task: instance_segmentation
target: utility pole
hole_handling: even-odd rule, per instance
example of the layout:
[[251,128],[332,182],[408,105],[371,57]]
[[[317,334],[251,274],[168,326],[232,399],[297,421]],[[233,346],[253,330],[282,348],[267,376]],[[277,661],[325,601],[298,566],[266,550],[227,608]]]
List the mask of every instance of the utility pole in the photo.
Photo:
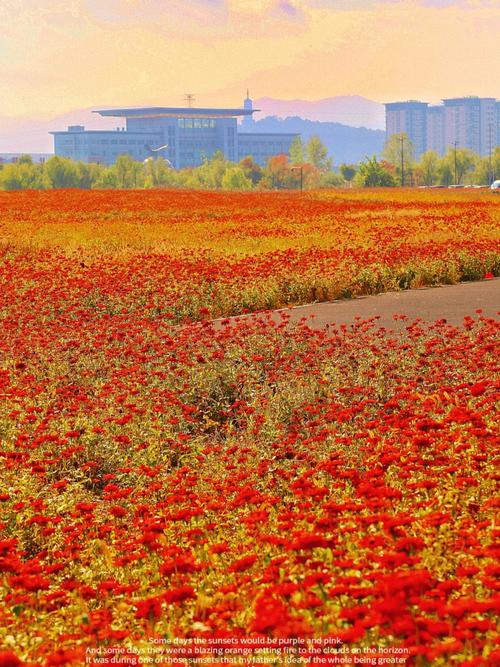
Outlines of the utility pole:
[[457,148],[458,142],[459,141],[455,140],[454,145],[454,178],[455,186],[458,185],[457,176]]
[[401,156],[401,186],[403,187],[405,186],[405,182],[404,161],[404,136],[401,132],[400,138]]
[[185,94],[184,98],[187,103],[188,103],[188,107],[191,108],[192,106],[192,104],[195,99],[195,98],[194,94]]
[[493,183],[495,174],[493,174],[492,161],[492,125],[490,122],[489,127],[489,164],[488,173],[489,181],[488,185],[491,185]]

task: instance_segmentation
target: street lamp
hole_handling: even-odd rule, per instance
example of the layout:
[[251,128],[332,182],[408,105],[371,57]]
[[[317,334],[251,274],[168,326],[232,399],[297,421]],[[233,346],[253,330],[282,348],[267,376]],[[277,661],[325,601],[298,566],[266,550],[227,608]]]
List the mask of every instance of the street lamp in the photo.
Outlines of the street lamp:
[[405,182],[404,161],[404,135],[402,134],[400,135],[401,153],[401,186],[403,187],[405,186]]
[[492,160],[492,133],[493,127],[491,122],[488,127],[489,141],[489,159],[488,170],[489,186],[494,180],[495,174],[493,173]]
[[458,142],[459,141],[455,140],[454,145],[454,176],[455,186],[459,185],[458,184],[457,177],[457,148]]
[[300,170],[300,190],[302,193],[303,189],[303,166],[301,165],[299,166],[291,167],[291,171],[296,171]]

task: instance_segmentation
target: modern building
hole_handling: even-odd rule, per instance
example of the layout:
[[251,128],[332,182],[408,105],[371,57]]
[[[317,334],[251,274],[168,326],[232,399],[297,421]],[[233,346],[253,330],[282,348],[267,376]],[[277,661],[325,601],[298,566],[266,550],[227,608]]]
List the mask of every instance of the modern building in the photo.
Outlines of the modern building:
[[427,139],[427,111],[428,103],[411,100],[406,102],[395,102],[386,104],[386,135],[387,139],[394,134],[406,133],[413,144],[415,152],[415,158],[419,159],[422,154],[426,151]]
[[440,155],[444,155],[445,151],[444,128],[445,117],[443,105],[437,105],[433,106],[427,106],[427,112],[426,135],[427,139],[426,146],[426,150],[432,150]]
[[497,136],[495,98],[468,97],[447,99],[443,100],[445,117],[444,128],[444,135],[445,149],[455,145],[461,148],[467,148],[483,156],[488,154],[494,147]]
[[220,150],[229,161],[238,161],[250,154],[259,165],[264,165],[269,157],[282,153],[288,154],[290,146],[296,134],[238,132],[238,120],[243,119],[242,127],[251,128],[253,124],[248,122],[255,111],[248,93],[243,108],[148,107],[144,108],[107,109],[95,111],[102,116],[125,119],[126,127],[112,131],[87,130],[82,126],[69,126],[67,131],[53,132],[55,152],[58,155],[87,162],[95,162],[109,165],[114,163],[119,155],[128,154],[135,160],[142,161],[151,156],[161,156],[168,160],[174,168],[196,167],[204,160]]
[[439,155],[443,155],[452,147],[467,148],[483,156],[488,155],[500,142],[500,102],[492,98],[470,97],[444,99],[442,105],[430,106],[424,102],[415,101],[390,103],[386,104],[386,137],[388,138],[393,134],[406,133],[414,145],[417,160],[426,150],[435,150]]
[[68,126],[67,131],[53,132],[54,140],[54,151],[56,155],[79,161],[105,164],[109,165],[114,163],[119,155],[128,154],[135,160],[143,161],[151,154],[147,147],[148,145],[157,146],[159,138],[158,134],[153,132],[130,132],[121,127],[114,130],[85,130],[84,126],[78,125]]
[[495,104],[496,125],[497,129],[496,145],[500,147],[500,100],[497,100]]

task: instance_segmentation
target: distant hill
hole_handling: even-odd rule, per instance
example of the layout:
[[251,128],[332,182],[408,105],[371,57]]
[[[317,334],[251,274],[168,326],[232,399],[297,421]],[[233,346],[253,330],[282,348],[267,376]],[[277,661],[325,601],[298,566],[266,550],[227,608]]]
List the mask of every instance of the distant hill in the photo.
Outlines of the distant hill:
[[243,131],[248,132],[279,132],[300,133],[304,142],[313,135],[317,135],[328,149],[329,153],[333,158],[335,166],[344,163],[356,163],[368,156],[381,153],[385,139],[385,131],[351,127],[337,123],[306,120],[299,117],[291,117],[283,120],[275,117],[268,117],[247,125]]
[[276,116],[282,118],[297,116],[305,119],[326,122],[334,122],[349,126],[383,130],[385,126],[385,109],[383,104],[374,101],[360,96],[339,96],[313,101],[296,99],[292,100],[284,100],[267,97],[263,97],[254,101],[254,108],[261,109],[261,113],[256,113],[254,117],[258,120],[268,116]]

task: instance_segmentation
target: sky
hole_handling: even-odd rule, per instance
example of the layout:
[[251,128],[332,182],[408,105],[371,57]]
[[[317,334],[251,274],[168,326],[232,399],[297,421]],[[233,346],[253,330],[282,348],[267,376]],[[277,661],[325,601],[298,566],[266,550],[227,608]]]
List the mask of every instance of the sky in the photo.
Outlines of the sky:
[[500,97],[500,0],[0,0],[0,118],[49,117],[80,108],[115,106],[167,105],[183,106],[184,93],[194,93],[198,106],[239,105],[248,87],[253,97],[296,98],[312,100],[341,95],[359,95],[381,102],[412,98],[435,102],[444,97],[472,95]]

